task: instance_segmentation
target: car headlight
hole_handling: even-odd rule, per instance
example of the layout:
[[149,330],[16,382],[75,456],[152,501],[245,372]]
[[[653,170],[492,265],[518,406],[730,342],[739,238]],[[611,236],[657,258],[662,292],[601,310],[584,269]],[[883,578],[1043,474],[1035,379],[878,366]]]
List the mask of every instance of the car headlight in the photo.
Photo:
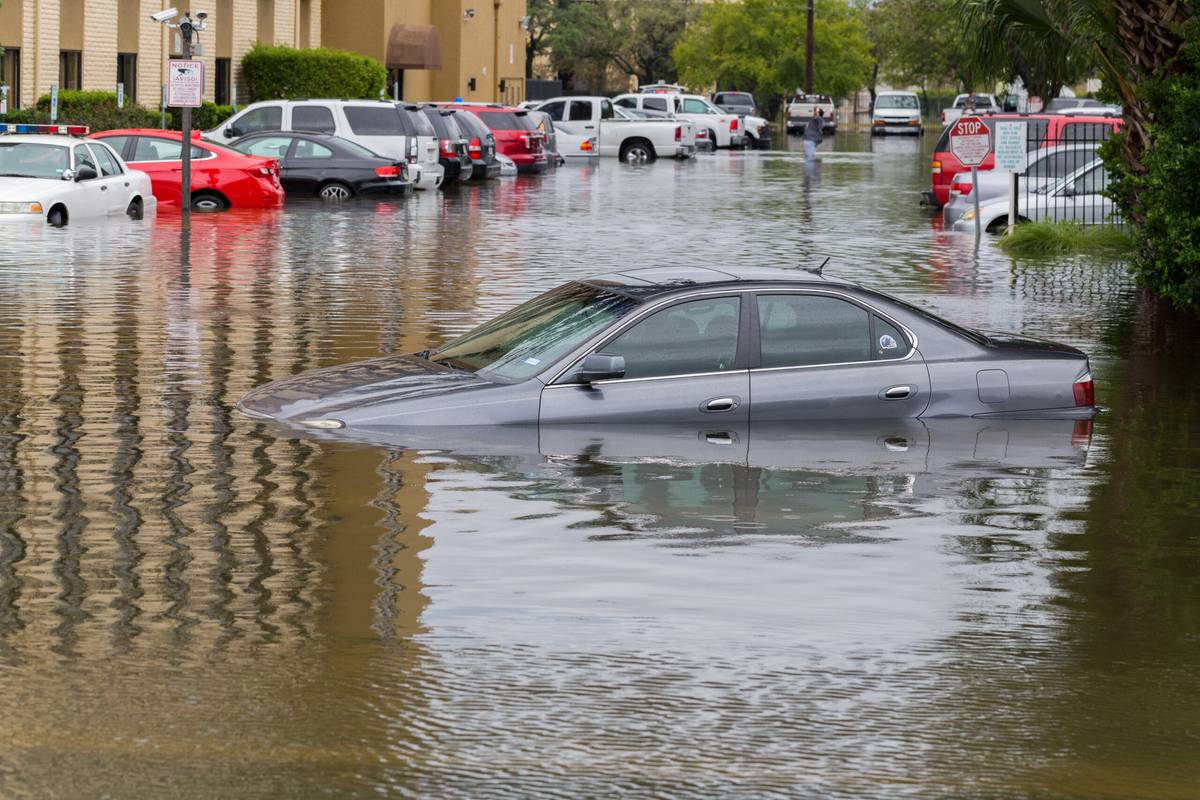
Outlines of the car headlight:
[[43,210],[42,204],[38,202],[0,202],[0,213],[7,214],[40,214]]
[[976,215],[974,208],[970,208],[959,218],[965,221],[971,221],[975,219]]

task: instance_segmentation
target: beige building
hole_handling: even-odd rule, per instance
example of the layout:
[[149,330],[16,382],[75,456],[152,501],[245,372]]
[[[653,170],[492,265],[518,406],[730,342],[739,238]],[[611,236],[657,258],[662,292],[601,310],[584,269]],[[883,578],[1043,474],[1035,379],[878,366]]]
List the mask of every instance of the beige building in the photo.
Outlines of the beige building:
[[160,103],[167,56],[180,54],[177,34],[149,17],[168,7],[207,13],[207,30],[199,35],[199,58],[206,63],[205,98],[223,104],[231,103],[235,93],[244,101],[246,93],[239,91],[241,58],[257,42],[300,47],[330,46],[370,55],[389,67],[389,92],[410,100],[463,98],[478,100],[523,100],[525,0],[0,0],[0,86],[7,86],[8,107],[28,106],[52,88],[114,91],[121,82],[127,97],[152,108]]
[[377,59],[389,69],[389,92],[405,100],[450,100],[458,96],[466,100],[518,102],[524,99],[526,0],[326,0],[322,26],[322,40],[327,46],[360,52]]

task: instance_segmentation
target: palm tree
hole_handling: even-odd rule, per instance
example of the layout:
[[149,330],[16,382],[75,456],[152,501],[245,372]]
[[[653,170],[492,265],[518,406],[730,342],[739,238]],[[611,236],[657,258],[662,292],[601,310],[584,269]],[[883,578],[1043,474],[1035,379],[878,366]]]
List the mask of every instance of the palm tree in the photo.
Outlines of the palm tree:
[[[1132,173],[1143,174],[1142,156],[1150,144],[1146,126],[1152,121],[1150,111],[1137,89],[1143,81],[1160,79],[1188,68],[1181,56],[1183,41],[1181,27],[1194,14],[1193,0],[963,0],[969,25],[976,30],[981,49],[994,58],[1018,56],[1041,57],[1081,51],[1086,52],[1121,99],[1128,129],[1123,139],[1124,156]],[[1013,52],[1013,44],[1026,44],[1018,54]]]

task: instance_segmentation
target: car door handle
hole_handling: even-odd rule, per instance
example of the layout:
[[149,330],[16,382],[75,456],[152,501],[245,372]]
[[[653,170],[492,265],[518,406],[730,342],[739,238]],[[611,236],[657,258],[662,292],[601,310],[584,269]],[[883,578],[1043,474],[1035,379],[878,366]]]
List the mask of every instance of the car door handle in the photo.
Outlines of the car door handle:
[[595,126],[593,125],[583,125],[584,129],[586,129],[590,130],[595,128]]
[[736,432],[728,431],[721,431],[717,432],[707,432],[703,435],[705,443],[721,446],[732,446],[738,442],[738,436]]
[[107,185],[101,185],[100,188],[101,191],[107,191]]
[[707,400],[702,406],[702,410],[706,412],[723,412],[730,411],[738,407],[740,400],[736,397],[720,397]]
[[890,400],[896,400],[910,398],[914,393],[913,387],[906,385],[895,386],[882,390],[880,394],[881,399]]

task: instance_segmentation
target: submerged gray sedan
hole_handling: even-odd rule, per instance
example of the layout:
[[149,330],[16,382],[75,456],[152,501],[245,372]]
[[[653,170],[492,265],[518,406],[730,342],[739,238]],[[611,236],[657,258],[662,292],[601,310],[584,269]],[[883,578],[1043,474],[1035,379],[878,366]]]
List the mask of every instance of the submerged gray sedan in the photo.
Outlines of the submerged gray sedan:
[[1095,411],[1088,357],[1077,349],[1041,339],[967,330],[893,297],[856,285],[797,270],[667,267],[616,272],[568,283],[530,300],[433,351],[384,357],[295,375],[254,389],[243,398],[238,408],[250,416],[318,429],[363,429],[420,426],[673,423],[708,425],[750,422],[960,417],[1091,417]]

